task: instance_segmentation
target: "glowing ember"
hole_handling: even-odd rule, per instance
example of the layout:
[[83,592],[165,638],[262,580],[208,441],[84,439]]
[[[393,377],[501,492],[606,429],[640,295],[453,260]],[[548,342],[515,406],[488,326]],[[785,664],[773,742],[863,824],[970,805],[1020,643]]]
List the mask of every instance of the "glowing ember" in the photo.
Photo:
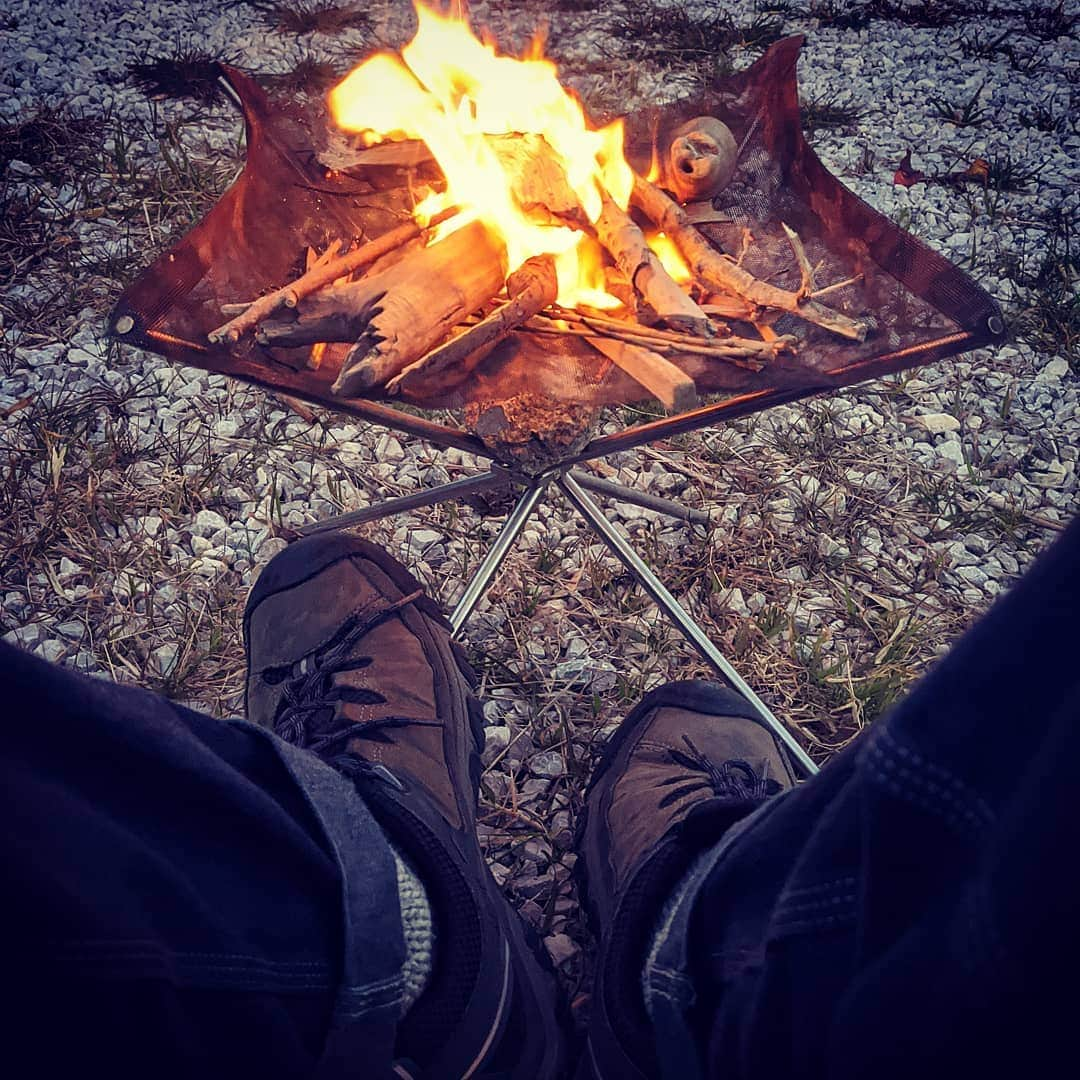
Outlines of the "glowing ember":
[[[493,46],[476,39],[465,19],[443,16],[417,3],[418,32],[398,56],[381,52],[356,68],[329,95],[333,119],[345,130],[360,132],[368,145],[387,140],[420,139],[428,146],[447,180],[447,192],[434,197],[438,206],[456,204],[464,211],[440,228],[455,229],[476,217],[504,239],[510,273],[531,256],[547,254],[556,258],[560,304],[616,307],[619,302],[604,290],[603,258],[596,242],[578,229],[524,209],[515,196],[505,165],[496,149],[496,137],[529,134],[540,136],[590,221],[600,216],[602,188],[623,210],[628,206],[634,177],[623,155],[623,126],[621,120],[601,129],[592,129],[578,101],[559,84],[555,65],[538,55],[519,58],[499,55]],[[418,218],[433,212],[431,199],[417,208]]]

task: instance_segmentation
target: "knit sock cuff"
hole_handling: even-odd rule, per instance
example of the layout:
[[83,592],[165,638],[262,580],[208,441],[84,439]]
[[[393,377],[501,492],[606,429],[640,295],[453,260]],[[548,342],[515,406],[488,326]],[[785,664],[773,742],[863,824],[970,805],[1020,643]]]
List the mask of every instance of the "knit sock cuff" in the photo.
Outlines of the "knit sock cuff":
[[433,966],[435,935],[432,913],[427,893],[420,878],[400,850],[391,844],[396,870],[402,929],[406,948],[406,957],[402,967],[403,996],[401,1006],[401,1015],[405,1014],[421,995],[429,980]]

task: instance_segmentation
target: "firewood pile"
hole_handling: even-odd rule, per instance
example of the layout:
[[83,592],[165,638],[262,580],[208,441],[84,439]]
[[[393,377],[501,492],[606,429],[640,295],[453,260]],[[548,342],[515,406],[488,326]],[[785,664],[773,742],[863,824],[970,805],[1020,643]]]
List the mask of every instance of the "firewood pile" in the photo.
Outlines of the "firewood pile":
[[[855,343],[866,339],[868,325],[828,305],[828,296],[858,280],[819,283],[798,233],[783,226],[802,283],[792,291],[751,275],[742,264],[755,239],[745,230],[740,253],[719,252],[694,225],[695,207],[706,207],[732,178],[737,150],[731,132],[716,117],[700,117],[680,126],[665,150],[657,183],[635,174],[629,211],[601,191],[602,211],[591,221],[568,182],[558,156],[535,134],[500,135],[498,153],[517,206],[532,219],[582,230],[603,249],[606,290],[622,304],[610,310],[559,306],[555,260],[543,254],[510,268],[505,242],[474,212],[448,206],[426,220],[413,220],[365,242],[342,238],[322,251],[306,250],[306,271],[289,283],[249,302],[222,305],[228,320],[208,333],[212,345],[236,346],[248,338],[263,346],[306,349],[309,369],[334,363],[332,390],[338,396],[398,395],[464,379],[509,335],[528,335],[538,341],[563,338],[600,353],[671,411],[685,411],[698,403],[695,381],[687,369],[690,360],[762,371],[781,354],[798,354],[799,336],[773,330],[775,320],[788,315]],[[679,282],[653,247],[660,232],[677,252]],[[424,149],[402,142],[401,154],[413,161]],[[377,148],[383,161],[393,158],[394,143]]]

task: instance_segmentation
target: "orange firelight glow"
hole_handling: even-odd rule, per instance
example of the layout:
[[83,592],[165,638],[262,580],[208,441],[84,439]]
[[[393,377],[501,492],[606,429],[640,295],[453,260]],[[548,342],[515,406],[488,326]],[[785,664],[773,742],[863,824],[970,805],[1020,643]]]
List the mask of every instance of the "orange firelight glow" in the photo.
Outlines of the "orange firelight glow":
[[[387,140],[420,139],[427,145],[447,180],[447,191],[432,198],[442,205],[459,205],[463,211],[443,225],[435,240],[477,217],[504,239],[511,272],[532,256],[547,254],[556,258],[560,304],[612,308],[620,303],[604,289],[603,262],[596,242],[579,229],[526,213],[515,198],[508,176],[488,137],[531,132],[544,138],[590,222],[601,213],[601,187],[624,210],[628,205],[634,177],[624,157],[622,120],[599,129],[591,127],[579,102],[559,82],[555,65],[542,57],[538,40],[524,59],[497,54],[495,47],[476,38],[464,17],[444,16],[417,2],[418,33],[399,55],[382,52],[361,64],[330,92],[329,103],[334,120],[344,130],[358,132],[368,145]],[[418,219],[424,220],[438,209],[427,200],[417,208]]]
[[681,285],[686,285],[692,281],[693,276],[681,252],[672,240],[664,232],[646,233],[646,239],[650,248],[657,256],[664,268],[672,279]]

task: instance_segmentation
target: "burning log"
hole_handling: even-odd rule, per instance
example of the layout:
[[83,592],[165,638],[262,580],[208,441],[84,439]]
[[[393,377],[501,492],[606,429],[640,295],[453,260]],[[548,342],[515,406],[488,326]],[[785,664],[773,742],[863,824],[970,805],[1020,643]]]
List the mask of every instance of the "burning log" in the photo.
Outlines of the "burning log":
[[588,227],[588,218],[576,194],[570,186],[562,165],[543,136],[533,133],[516,133],[507,135],[489,137],[488,142],[508,179],[509,188],[522,212],[535,222],[553,224],[584,228]]
[[[212,343],[235,343],[246,333],[283,307],[295,308],[302,299],[366,266],[425,232],[425,228],[413,220],[387,232],[352,252],[337,258],[342,242],[336,240],[321,257],[311,263],[302,277],[252,302],[239,314],[208,334]],[[458,211],[455,207],[446,209],[431,219],[428,229],[444,221]]]
[[715,332],[708,317],[669,275],[649,246],[641,229],[605,194],[600,215],[594,225],[601,243],[613,257],[620,269],[660,319],[674,329],[709,337]]
[[297,321],[262,324],[257,340],[266,345],[293,346],[327,342],[356,343],[346,359],[337,381],[348,389],[334,391],[346,395],[358,387],[369,388],[392,377],[449,335],[452,329],[500,291],[505,278],[505,247],[479,222],[472,222],[439,242],[414,252],[384,272],[317,292],[300,306]]
[[506,252],[503,243],[477,220],[441,241],[414,254],[386,272],[358,283],[360,336],[347,355],[332,389],[338,396],[351,396],[387,382],[450,335],[454,328],[502,289],[506,275]]
[[609,359],[662,403],[669,412],[682,412],[698,406],[698,397],[695,384],[692,378],[662,356],[648,349],[611,338],[595,336],[587,336],[586,341]]
[[412,364],[387,384],[387,389],[394,394],[409,389],[421,381],[449,368],[466,373],[497,344],[545,308],[554,303],[559,291],[554,261],[546,256],[530,259],[506,279],[508,300],[489,316]]
[[865,323],[852,319],[817,301],[763,282],[717,252],[690,222],[682,208],[659,189],[640,177],[635,177],[633,201],[648,217],[674,241],[689,264],[694,276],[707,287],[739,296],[758,306],[774,308],[793,314],[842,336],[860,342],[864,340],[869,329]]

